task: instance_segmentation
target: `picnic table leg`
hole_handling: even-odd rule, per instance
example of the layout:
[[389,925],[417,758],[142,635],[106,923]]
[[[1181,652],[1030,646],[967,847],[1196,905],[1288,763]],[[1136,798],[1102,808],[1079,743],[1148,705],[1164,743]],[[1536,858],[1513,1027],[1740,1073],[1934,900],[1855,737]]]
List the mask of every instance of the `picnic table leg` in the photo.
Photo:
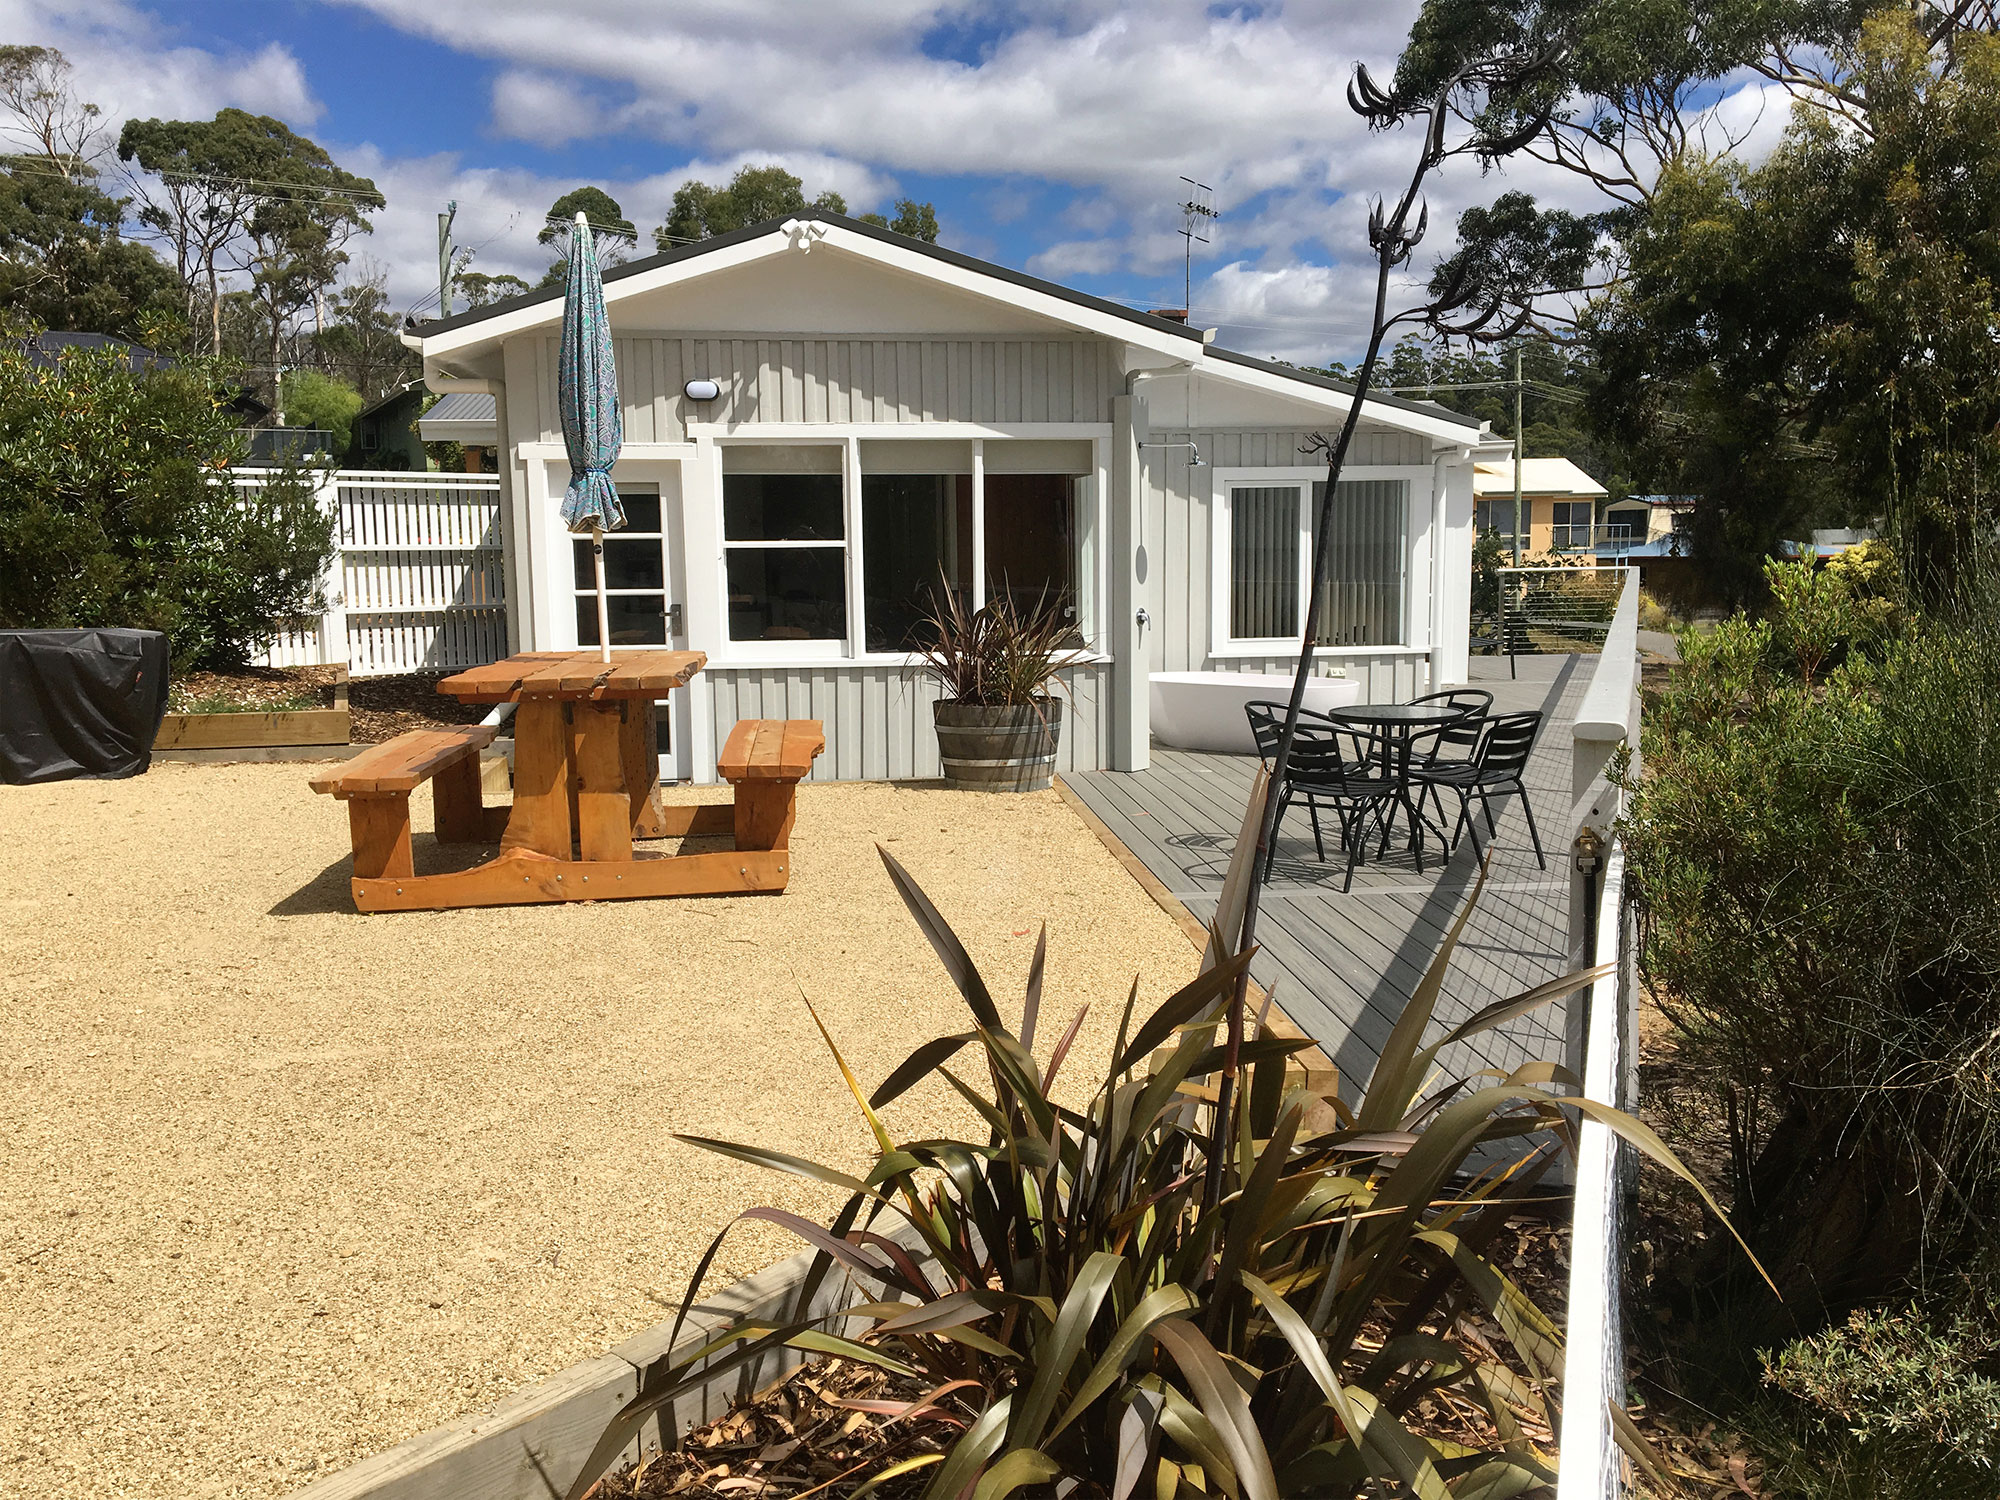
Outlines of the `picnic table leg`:
[[571,753],[571,729],[565,718],[563,702],[552,698],[528,698],[521,700],[515,716],[515,790],[512,810],[501,842],[504,849],[520,848],[565,861],[571,857],[573,839]]
[[406,878],[414,875],[408,792],[355,794],[346,798],[349,811],[354,878]]
[[622,754],[625,716],[621,703],[580,701],[574,704],[574,736],[580,857],[586,861],[630,861],[632,857],[632,806]]
[[619,744],[630,802],[630,828],[632,836],[639,838],[657,838],[667,836],[663,806],[660,796],[658,769],[658,741],[654,702],[642,699],[625,701]]
[[734,785],[734,823],[735,847],[740,851],[770,851],[787,849],[790,832],[795,819],[796,781],[744,781]]
[[479,756],[473,752],[439,771],[433,779],[434,832],[438,843],[479,843],[486,839]]

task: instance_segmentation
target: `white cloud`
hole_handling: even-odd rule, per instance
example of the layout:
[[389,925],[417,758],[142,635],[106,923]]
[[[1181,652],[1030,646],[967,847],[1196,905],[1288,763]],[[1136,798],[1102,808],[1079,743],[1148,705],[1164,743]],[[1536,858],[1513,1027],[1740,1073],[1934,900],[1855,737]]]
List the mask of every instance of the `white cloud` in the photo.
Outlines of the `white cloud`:
[[217,52],[177,42],[175,30],[128,0],[0,0],[0,35],[13,41],[59,48],[75,67],[80,96],[98,105],[113,126],[130,117],[204,118],[227,106],[276,117],[300,129],[314,125],[323,113],[294,54],[275,42],[254,51]]

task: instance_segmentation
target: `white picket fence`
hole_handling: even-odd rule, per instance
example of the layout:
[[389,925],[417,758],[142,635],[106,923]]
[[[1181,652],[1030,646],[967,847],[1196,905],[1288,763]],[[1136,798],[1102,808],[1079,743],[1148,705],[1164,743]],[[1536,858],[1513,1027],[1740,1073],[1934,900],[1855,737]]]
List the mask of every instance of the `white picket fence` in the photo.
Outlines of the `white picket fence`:
[[[495,660],[508,654],[499,482],[497,476],[369,471],[330,471],[319,480],[326,505],[338,509],[335,548],[324,583],[328,609],[313,626],[279,636],[260,663],[280,667],[345,663],[353,676],[381,676],[416,671],[454,670]],[[263,483],[258,470],[238,469],[230,477],[241,488]]]

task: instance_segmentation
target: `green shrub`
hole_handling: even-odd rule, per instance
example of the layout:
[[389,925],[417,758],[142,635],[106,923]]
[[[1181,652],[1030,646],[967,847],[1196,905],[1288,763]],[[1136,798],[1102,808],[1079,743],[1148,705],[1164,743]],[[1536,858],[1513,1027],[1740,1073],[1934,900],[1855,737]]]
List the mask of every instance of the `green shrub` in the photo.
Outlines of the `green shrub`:
[[[1505,1078],[1438,1079],[1432,1069],[1439,1049],[1582,986],[1597,972],[1572,974],[1490,1007],[1421,1047],[1469,902],[1399,1020],[1356,1107],[1287,1077],[1288,1056],[1309,1044],[1263,1036],[1241,1041],[1237,1123],[1217,1162],[1208,1156],[1216,1093],[1190,1081],[1226,1069],[1225,1014],[1248,953],[1210,967],[1147,1017],[1127,997],[1110,1063],[1081,1107],[1062,1105],[1051,1092],[1082,1015],[1041,1061],[1034,1056],[1045,945],[1037,944],[1015,1033],[955,934],[886,850],[888,872],[970,1008],[971,1029],[922,1044],[868,1098],[841,1062],[877,1151],[865,1178],[754,1146],[685,1136],[694,1145],[838,1188],[849,1196],[829,1229],[773,1208],[743,1216],[786,1225],[819,1251],[797,1303],[803,1309],[835,1261],[866,1288],[860,1301],[821,1320],[731,1327],[672,1369],[655,1371],[605,1435],[570,1493],[588,1488],[646,1422],[697,1379],[712,1379],[779,1345],[842,1355],[921,1379],[942,1415],[943,1446],[873,1477],[926,1469],[929,1500],[998,1500],[1019,1488],[1107,1497],[1221,1494],[1236,1500],[1375,1494],[1384,1480],[1423,1500],[1513,1495],[1553,1479],[1551,1454],[1530,1433],[1554,1427],[1550,1383],[1560,1372],[1561,1333],[1485,1251],[1570,1139],[1565,1110],[1582,1107],[1671,1166],[1656,1137],[1636,1121],[1555,1093],[1561,1069],[1529,1063]],[[953,1087],[987,1127],[962,1139],[895,1140],[877,1110],[930,1077]],[[722,1242],[720,1234],[692,1276],[683,1315]],[[825,1331],[858,1317],[870,1330],[859,1340]]]
[[130,370],[115,351],[71,350],[52,369],[29,360],[31,326],[0,323],[0,628],[114,626],[159,629],[169,634],[177,667],[242,664],[291,620],[317,612],[319,577],[331,550],[333,517],[320,507],[308,474],[295,468],[269,471],[267,483],[238,492],[226,471],[243,453],[235,417],[216,397],[228,371],[213,361],[189,358],[171,366]]
[[1867,606],[1840,571],[1773,564],[1771,617],[1728,619],[1710,636],[1681,633],[1682,664],[1647,713],[1643,780],[1626,831],[1635,883],[1651,918],[1644,963],[1655,993],[1682,1036],[1679,1057],[1724,1098],[1738,1218],[1789,1298],[1776,1335],[1913,1286],[1926,1265],[1949,1275],[2000,1203],[2000,1097],[1994,1073],[1995,983],[2000,976],[2000,665],[1994,609],[1977,599],[1951,616],[1901,616]]
[[1990,1285],[1972,1284],[1956,1309],[1931,1316],[1914,1304],[1898,1310],[1856,1310],[1844,1325],[1793,1343],[1767,1362],[1767,1381],[1823,1413],[1826,1421],[1857,1440],[1901,1457],[1904,1465],[1930,1466],[1941,1458],[1966,1468],[1990,1471],[2000,1464],[2000,1303]]
[[288,425],[326,430],[330,435],[329,452],[336,459],[347,452],[352,440],[352,425],[365,403],[360,392],[346,383],[317,370],[301,369],[285,373],[281,385],[280,405]]

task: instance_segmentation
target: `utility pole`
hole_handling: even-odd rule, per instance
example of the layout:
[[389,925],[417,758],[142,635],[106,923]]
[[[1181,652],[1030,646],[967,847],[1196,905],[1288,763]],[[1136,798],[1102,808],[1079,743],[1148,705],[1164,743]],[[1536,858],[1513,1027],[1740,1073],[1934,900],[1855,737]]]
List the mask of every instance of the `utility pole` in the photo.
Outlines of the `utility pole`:
[[438,256],[441,317],[451,317],[452,246],[451,230],[455,217],[457,206],[455,199],[447,202],[446,211],[438,214]]
[[1522,471],[1524,451],[1523,428],[1523,404],[1522,347],[1516,344],[1514,382],[1515,390],[1514,439],[1513,564],[1517,567],[1522,566],[1523,554],[1522,531],[1523,522]]

